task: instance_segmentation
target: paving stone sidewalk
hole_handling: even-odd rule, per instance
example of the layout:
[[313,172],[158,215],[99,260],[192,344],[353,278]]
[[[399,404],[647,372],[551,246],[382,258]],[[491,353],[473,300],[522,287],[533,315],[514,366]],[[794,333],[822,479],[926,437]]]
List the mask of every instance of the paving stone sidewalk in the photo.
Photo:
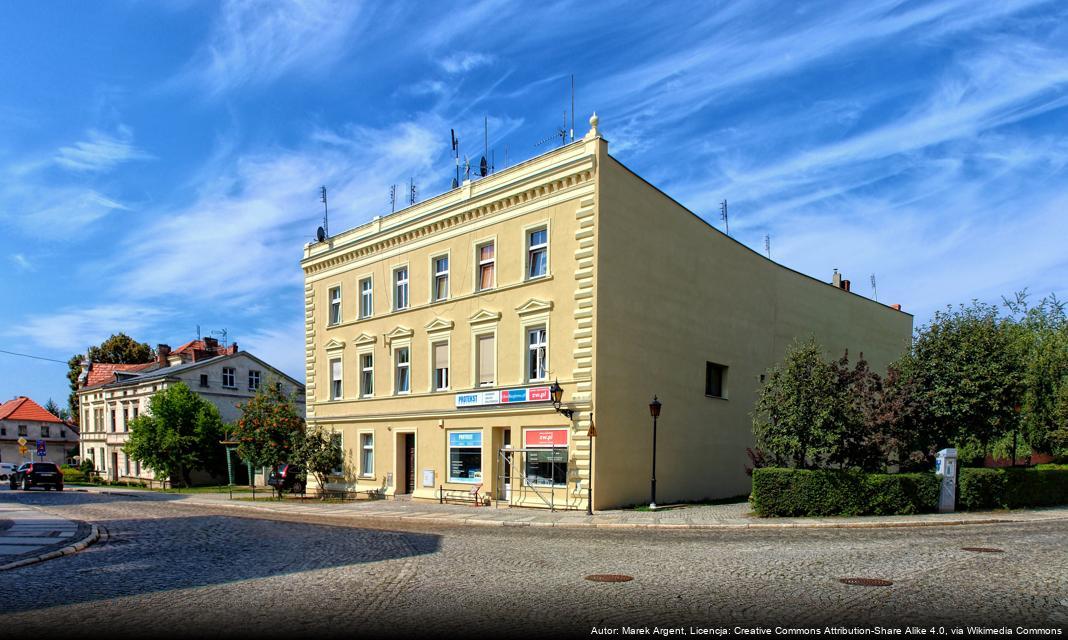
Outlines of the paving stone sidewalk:
[[[1068,507],[1039,509],[875,517],[765,518],[753,516],[747,502],[712,505],[690,505],[666,506],[654,512],[630,510],[605,510],[588,517],[584,511],[551,511],[547,509],[497,507],[480,507],[409,500],[365,500],[341,503],[323,503],[313,500],[260,498],[253,502],[247,494],[238,494],[232,499],[226,494],[167,494],[167,499],[189,504],[230,508],[237,510],[316,515],[330,517],[419,522],[435,522],[476,526],[534,526],[580,528],[660,528],[664,529],[785,528],[876,528],[1008,523],[1068,519]],[[79,490],[134,496],[151,499],[162,494],[139,490],[98,487],[86,487]]]
[[26,560],[36,559],[80,542],[89,536],[92,531],[91,525],[59,517],[22,504],[0,502],[0,568]]

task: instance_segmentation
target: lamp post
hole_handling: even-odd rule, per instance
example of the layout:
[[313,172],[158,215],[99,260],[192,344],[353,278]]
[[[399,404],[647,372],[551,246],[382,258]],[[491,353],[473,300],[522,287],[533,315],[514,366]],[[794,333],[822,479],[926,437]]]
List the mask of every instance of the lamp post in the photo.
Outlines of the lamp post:
[[550,392],[554,409],[559,413],[565,416],[569,419],[573,419],[573,410],[561,407],[563,391],[562,387],[559,385],[558,380],[554,380],[553,384],[550,387]]
[[594,421],[594,416],[591,411],[590,418],[590,426],[588,432],[588,437],[590,441],[590,453],[589,476],[587,488],[587,516],[593,516],[592,499],[592,486],[594,463],[594,444],[597,433]]
[[655,394],[654,399],[649,405],[650,414],[653,419],[653,434],[652,457],[651,497],[650,504],[650,509],[656,510],[656,446],[657,420],[660,414],[662,403],[659,402]]

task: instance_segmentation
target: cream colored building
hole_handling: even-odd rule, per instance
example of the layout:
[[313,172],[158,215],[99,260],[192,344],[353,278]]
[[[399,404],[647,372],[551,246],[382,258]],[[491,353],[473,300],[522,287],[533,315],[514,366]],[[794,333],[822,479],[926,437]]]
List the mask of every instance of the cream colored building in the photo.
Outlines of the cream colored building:
[[298,411],[303,411],[304,389],[300,383],[246,351],[240,351],[235,343],[224,347],[210,337],[189,342],[173,350],[167,345],[158,345],[156,362],[135,365],[117,365],[102,363],[83,363],[81,386],[78,392],[81,430],[80,451],[82,460],[91,460],[96,470],[110,480],[130,481],[155,479],[154,473],[124,451],[129,435],[130,421],[149,411],[149,401],[153,395],[181,381],[201,398],[216,406],[224,423],[235,422],[240,416],[238,405],[254,396],[261,384],[279,383],[286,394],[297,399]]
[[[912,316],[777,264],[718,231],[612,158],[593,116],[589,133],[581,140],[304,248],[308,421],[340,433],[347,461],[332,486],[433,499],[473,492],[513,504],[584,509],[591,482],[595,508],[649,502],[653,425],[647,408],[655,393],[663,404],[657,443],[658,503],[734,496],[749,492],[745,448],[752,446],[751,415],[763,372],[779,360],[795,337],[814,335],[834,354],[863,352],[874,367],[882,367],[904,351],[912,330]],[[558,379],[569,418],[549,402],[549,386]],[[590,429],[597,425],[592,464]]]

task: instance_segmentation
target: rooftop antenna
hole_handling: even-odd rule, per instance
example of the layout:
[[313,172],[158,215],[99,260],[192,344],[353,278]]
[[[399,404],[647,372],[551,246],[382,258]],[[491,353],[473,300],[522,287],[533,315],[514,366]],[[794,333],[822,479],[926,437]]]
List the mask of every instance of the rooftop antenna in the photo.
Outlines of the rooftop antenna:
[[455,177],[452,186],[455,190],[459,185],[460,175],[460,165],[458,149],[459,142],[454,129],[450,129],[451,137],[452,150],[454,154],[455,162]]
[[575,100],[574,78],[574,74],[571,74],[571,120],[570,137],[570,141],[573,142],[575,138],[574,133],[575,129],[574,124]]
[[506,143],[505,148],[505,167],[507,168],[509,165],[509,147]]
[[196,331],[197,341],[201,340],[201,328],[199,324],[197,324],[196,327]]
[[873,299],[878,302],[876,282],[876,278],[875,274],[871,274],[870,278],[870,282],[872,287],[873,293]]
[[323,229],[326,236],[329,236],[328,219],[328,207],[327,190],[325,186],[321,186],[321,200],[324,205]]
[[395,212],[396,200],[396,192],[397,184],[391,184],[390,189],[390,194],[391,212]]
[[721,202],[721,219],[725,224],[725,232],[729,237],[728,205],[726,198]]
[[416,201],[417,197],[417,190],[416,186],[414,182],[414,177],[410,177],[410,183],[409,204],[414,205]]
[[565,108],[563,115],[563,127],[556,130],[556,132],[535,144],[535,148],[552,141],[558,137],[561,141],[561,146],[565,145],[567,141],[567,112]]
[[216,335],[220,336],[223,347],[227,347],[227,339],[228,333],[227,329],[224,328],[220,330],[216,330],[210,331],[211,335]]
[[765,251],[769,259],[771,259],[770,238],[770,234],[765,234],[764,241]]

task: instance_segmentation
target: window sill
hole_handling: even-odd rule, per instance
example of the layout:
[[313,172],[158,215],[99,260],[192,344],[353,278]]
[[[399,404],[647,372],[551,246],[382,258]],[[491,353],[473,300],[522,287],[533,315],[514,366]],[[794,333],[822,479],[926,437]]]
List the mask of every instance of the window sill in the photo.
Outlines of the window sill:
[[705,394],[705,397],[709,399],[722,400],[726,401],[728,398],[724,396],[717,396],[713,395]]
[[233,390],[238,390],[238,387],[234,386],[232,386],[222,385],[221,387],[222,389]]

